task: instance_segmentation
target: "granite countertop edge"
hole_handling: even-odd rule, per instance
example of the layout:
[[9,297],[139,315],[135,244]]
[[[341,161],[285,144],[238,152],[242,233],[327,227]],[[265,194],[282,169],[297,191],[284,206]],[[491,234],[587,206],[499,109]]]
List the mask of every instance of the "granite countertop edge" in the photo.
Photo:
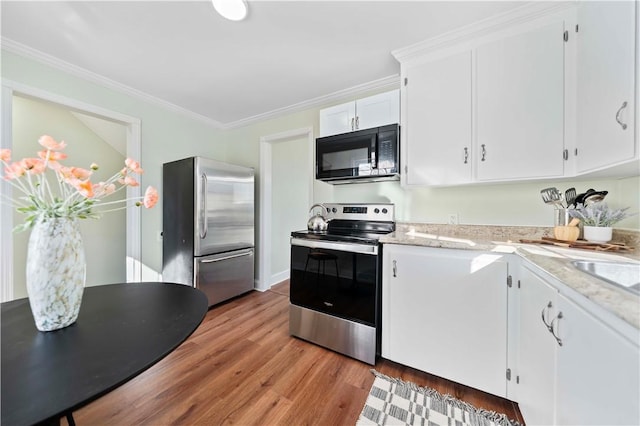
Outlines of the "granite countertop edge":
[[520,243],[521,239],[536,240],[553,234],[553,228],[541,227],[425,224],[421,223],[396,223],[396,231],[380,238],[380,243],[442,248],[498,252],[517,255],[525,259],[565,285],[634,327],[640,330],[640,297],[583,272],[577,271],[569,262],[578,259],[590,259],[594,258],[611,261],[623,261],[640,262],[640,243],[640,232],[632,230],[614,230],[614,240],[637,248],[633,251],[613,253],[533,244]]

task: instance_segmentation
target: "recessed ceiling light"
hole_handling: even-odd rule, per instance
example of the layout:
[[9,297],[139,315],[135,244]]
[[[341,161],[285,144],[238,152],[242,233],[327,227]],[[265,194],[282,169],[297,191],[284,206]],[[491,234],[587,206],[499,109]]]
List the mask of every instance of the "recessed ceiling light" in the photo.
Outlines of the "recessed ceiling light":
[[213,6],[218,13],[225,18],[234,21],[240,21],[244,19],[247,15],[248,9],[247,3],[243,0],[212,0]]

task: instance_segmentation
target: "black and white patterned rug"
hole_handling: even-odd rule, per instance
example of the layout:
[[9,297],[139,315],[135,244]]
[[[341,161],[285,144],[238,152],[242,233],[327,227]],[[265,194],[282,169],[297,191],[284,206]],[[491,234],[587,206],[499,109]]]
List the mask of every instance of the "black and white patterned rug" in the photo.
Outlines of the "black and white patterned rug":
[[356,424],[357,426],[388,425],[462,426],[466,425],[481,426],[514,426],[520,424],[511,420],[505,415],[482,409],[477,408],[465,402],[448,395],[444,395],[432,389],[420,387],[413,383],[386,376],[374,370],[370,370],[376,376],[364,407]]

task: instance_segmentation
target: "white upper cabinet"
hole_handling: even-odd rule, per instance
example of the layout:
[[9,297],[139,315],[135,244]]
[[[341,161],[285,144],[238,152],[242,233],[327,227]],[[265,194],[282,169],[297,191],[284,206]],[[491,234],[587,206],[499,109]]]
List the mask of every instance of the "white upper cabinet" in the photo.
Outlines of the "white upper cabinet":
[[403,163],[406,167],[406,185],[443,185],[467,183],[471,181],[472,115],[472,52],[468,50],[463,52],[406,67],[404,74],[403,115],[402,138],[411,141],[402,152],[404,157]]
[[320,110],[320,137],[327,136],[382,126],[392,124],[399,123],[400,117],[399,109],[400,97],[399,90],[393,90],[331,107]]
[[575,7],[568,5],[539,4],[528,5],[504,16],[480,24],[459,34],[451,34],[394,52],[401,64],[402,86],[401,153],[405,167],[402,183],[406,185],[456,185],[478,182],[509,181],[566,177],[568,155],[567,146],[573,146],[573,123],[575,104],[566,100],[572,93],[575,79],[574,40],[565,41],[565,30],[575,24]]
[[637,38],[637,1],[583,1],[578,8],[577,61],[577,111],[576,168],[578,173],[583,173],[617,165],[638,158],[638,151],[636,139],[636,88],[637,81],[636,57],[638,53]]
[[475,161],[478,180],[483,181],[534,178],[563,177],[564,170],[564,23],[560,21],[486,44],[477,48],[476,103],[476,149]]

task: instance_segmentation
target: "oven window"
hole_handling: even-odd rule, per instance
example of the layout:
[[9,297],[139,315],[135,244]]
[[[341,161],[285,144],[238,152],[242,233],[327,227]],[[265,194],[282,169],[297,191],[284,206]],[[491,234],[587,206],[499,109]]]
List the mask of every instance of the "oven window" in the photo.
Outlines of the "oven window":
[[378,256],[323,249],[315,249],[293,245],[291,250],[290,300],[293,304],[339,317],[375,326],[376,322],[376,297],[378,290]]

